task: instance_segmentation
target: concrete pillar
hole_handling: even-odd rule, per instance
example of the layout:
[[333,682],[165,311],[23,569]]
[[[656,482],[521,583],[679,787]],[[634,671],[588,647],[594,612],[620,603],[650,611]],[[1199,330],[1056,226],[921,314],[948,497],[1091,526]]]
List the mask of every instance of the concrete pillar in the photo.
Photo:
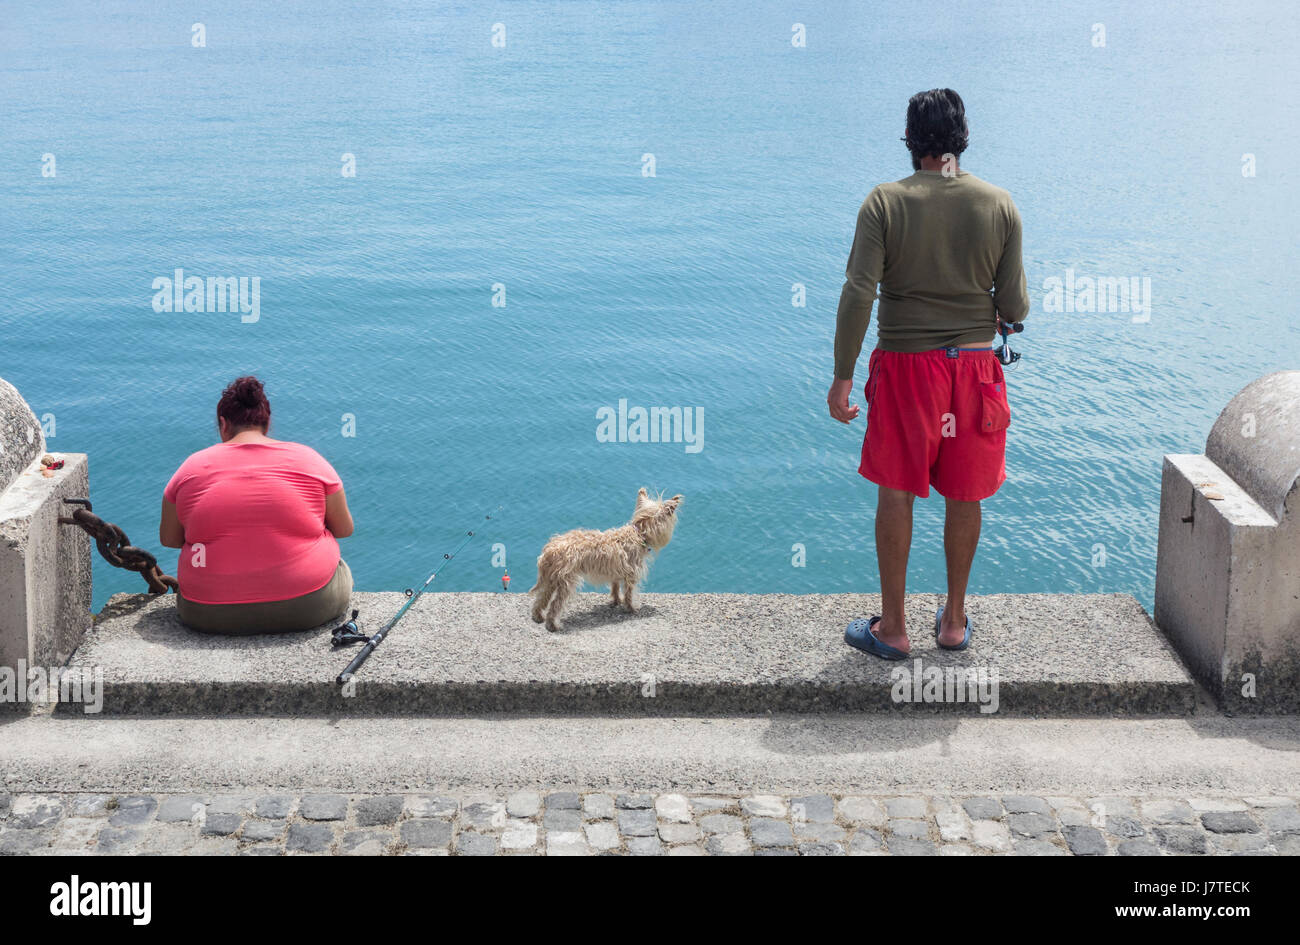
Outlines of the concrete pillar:
[[[46,453],[46,443],[36,416],[12,385],[0,378],[0,666],[17,671],[21,665],[48,669],[63,665],[79,645],[91,621],[91,567],[89,538],[81,529],[58,525],[57,518],[66,512],[62,498],[88,495],[88,463],[85,454],[50,453],[65,464],[50,476],[42,475],[41,459]],[[13,707],[0,703],[0,710]]]
[[1191,671],[1218,697],[1226,710],[1238,712],[1292,712],[1300,710],[1300,370],[1272,374],[1254,381],[1232,399],[1212,428],[1203,455],[1166,455],[1163,468],[1155,599],[1155,620],[1184,658]]

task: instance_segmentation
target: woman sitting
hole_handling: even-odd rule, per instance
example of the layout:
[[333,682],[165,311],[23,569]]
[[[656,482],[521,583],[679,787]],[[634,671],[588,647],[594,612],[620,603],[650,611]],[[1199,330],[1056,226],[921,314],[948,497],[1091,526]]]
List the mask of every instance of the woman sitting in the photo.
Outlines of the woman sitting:
[[241,376],[225,389],[216,410],[221,442],[191,455],[178,469],[164,491],[159,541],[166,547],[180,548],[177,609],[181,621],[193,629],[209,633],[246,634],[303,630],[324,624],[345,612],[352,592],[352,576],[335,539],[350,536],[354,527],[340,479],[331,465],[309,446],[269,438],[270,406],[258,378]]

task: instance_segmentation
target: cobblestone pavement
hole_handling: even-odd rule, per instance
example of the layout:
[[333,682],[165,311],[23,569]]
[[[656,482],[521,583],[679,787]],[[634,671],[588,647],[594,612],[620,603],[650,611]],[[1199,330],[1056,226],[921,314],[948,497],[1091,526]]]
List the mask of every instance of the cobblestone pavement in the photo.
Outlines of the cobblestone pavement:
[[704,796],[523,791],[508,795],[192,795],[0,794],[0,854],[376,855],[617,854],[648,855],[1184,855],[1213,854],[1300,855],[1300,812],[1295,798],[1097,798],[1018,796],[935,797],[913,796]]

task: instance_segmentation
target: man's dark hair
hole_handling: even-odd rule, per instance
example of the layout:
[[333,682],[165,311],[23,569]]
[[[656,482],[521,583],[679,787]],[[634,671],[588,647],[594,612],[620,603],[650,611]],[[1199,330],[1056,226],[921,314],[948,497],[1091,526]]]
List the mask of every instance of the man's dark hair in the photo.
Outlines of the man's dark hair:
[[921,157],[941,158],[945,154],[959,155],[967,148],[969,133],[962,99],[954,90],[943,88],[921,92],[912,96],[908,103],[905,141],[912,156],[913,168],[919,170]]

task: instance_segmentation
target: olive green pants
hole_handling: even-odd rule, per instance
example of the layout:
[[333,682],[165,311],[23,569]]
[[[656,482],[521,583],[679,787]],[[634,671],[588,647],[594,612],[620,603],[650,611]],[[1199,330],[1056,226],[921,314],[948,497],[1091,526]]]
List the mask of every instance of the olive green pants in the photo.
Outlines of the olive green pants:
[[191,629],[207,633],[238,635],[299,631],[315,628],[345,613],[349,604],[353,585],[352,575],[346,562],[341,559],[332,579],[320,589],[302,596],[281,601],[223,604],[207,604],[188,601],[177,591],[177,612],[182,623]]

